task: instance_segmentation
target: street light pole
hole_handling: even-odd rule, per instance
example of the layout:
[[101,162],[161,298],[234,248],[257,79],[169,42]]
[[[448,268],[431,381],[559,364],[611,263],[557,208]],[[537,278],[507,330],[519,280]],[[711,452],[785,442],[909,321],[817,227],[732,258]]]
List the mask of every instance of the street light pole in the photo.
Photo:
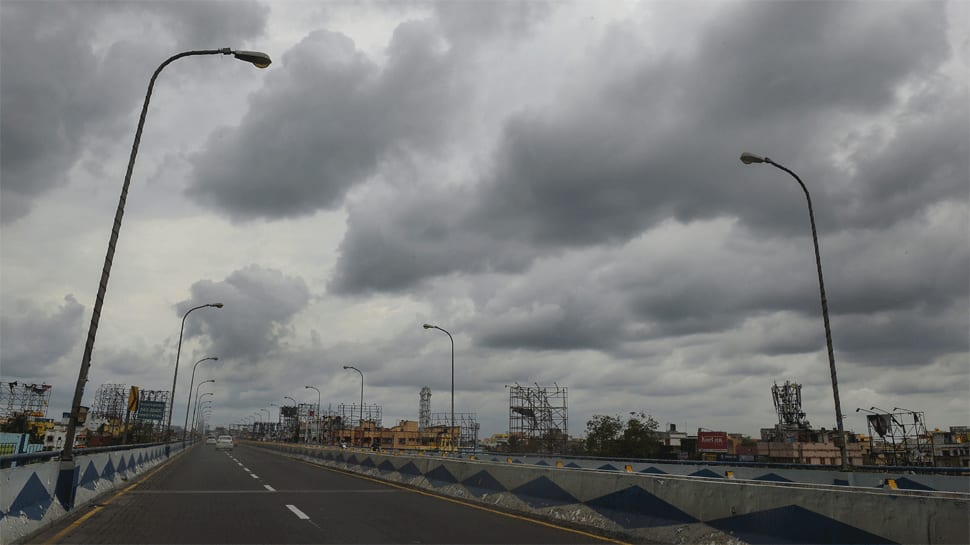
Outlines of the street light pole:
[[[192,422],[193,420],[193,431],[195,427],[196,418],[196,414],[198,407],[199,395],[199,391],[202,385],[206,383],[216,383],[215,379],[209,379],[209,380],[202,382],[196,387],[195,396],[195,406],[193,409]],[[185,415],[188,416],[188,408]],[[185,439],[184,434],[183,436],[183,442]],[[190,395],[191,397],[191,390]]]
[[318,401],[316,409],[317,430],[318,438],[318,442],[322,447],[322,441],[320,435],[320,414],[319,416],[320,409],[321,397],[321,393],[319,389],[315,387],[306,385],[305,388],[308,389],[312,389],[316,391],[318,395]]
[[451,427],[449,431],[449,436],[453,433],[455,426],[454,401],[454,341],[452,335],[446,330],[436,325],[426,324],[422,324],[424,329],[437,329],[447,334],[451,342],[451,422]]
[[766,163],[786,172],[794,178],[802,189],[807,201],[816,261],[826,343],[836,414],[836,419],[840,440],[840,446],[841,466],[842,470],[849,470],[847,455],[847,443],[844,428],[838,384],[828,307],[825,291],[817,232],[811,198],[806,186],[797,174],[791,170],[767,157],[762,157],[746,152],[739,157],[744,164],[761,163]]
[[347,371],[348,369],[356,371],[360,375],[361,379],[360,400],[360,413],[359,424],[358,426],[360,430],[360,442],[363,447],[363,397],[364,379],[363,374],[360,370],[353,366],[346,366],[346,365],[342,368]]
[[198,426],[197,425],[198,420],[196,414],[200,409],[206,402],[205,397],[209,395],[214,395],[214,392],[206,392],[197,396],[197,398],[193,416],[193,429],[196,430]]
[[176,387],[181,347],[185,322],[188,315],[192,312],[199,309],[208,307],[219,308],[223,308],[223,303],[211,303],[197,306],[186,311],[181,322],[181,325],[176,358],[172,389],[170,395],[172,401],[169,405],[169,412],[166,426],[167,430],[166,439],[171,435],[171,422],[174,405]]
[[77,468],[73,466],[73,447],[85,385],[87,380],[97,330],[123,216],[132,174],[152,92],[156,80],[161,71],[170,63],[183,57],[201,55],[231,54],[237,59],[251,63],[260,68],[264,68],[271,64],[270,57],[266,53],[247,51],[235,51],[229,48],[213,50],[199,50],[182,52],[167,59],[157,68],[151,77],[137,126],[124,181],[111,233],[84,349],[71,407],[71,411],[65,436],[64,448],[61,455],[61,463],[56,492],[58,498],[66,508],[73,507],[75,487],[73,473],[77,473]]
[[[185,421],[183,428],[183,433],[182,440],[185,441],[188,427],[190,402],[192,401],[192,390],[194,383],[194,376],[198,365],[203,362],[209,360],[217,361],[218,357],[207,357],[196,362],[193,367],[187,399],[187,404],[186,408]],[[193,422],[194,420],[194,414],[193,416]]]

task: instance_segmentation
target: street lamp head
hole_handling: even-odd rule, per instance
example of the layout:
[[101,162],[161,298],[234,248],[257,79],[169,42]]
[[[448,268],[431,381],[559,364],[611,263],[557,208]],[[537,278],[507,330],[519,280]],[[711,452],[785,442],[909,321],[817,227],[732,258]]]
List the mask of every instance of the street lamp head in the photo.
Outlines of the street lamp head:
[[345,370],[350,369],[350,366],[344,365],[343,368]]
[[430,324],[425,323],[424,325],[423,323],[423,328],[426,329],[430,329],[436,327]]
[[744,164],[761,163],[766,162],[766,158],[761,157],[757,155],[747,152],[741,153],[740,159]]
[[268,67],[272,62],[268,54],[262,52],[250,51],[233,51],[232,53],[235,58],[252,64],[258,68],[262,69]]
[[213,304],[208,304],[207,306],[216,308],[220,308],[220,309],[224,307],[224,304],[222,303],[211,303]]

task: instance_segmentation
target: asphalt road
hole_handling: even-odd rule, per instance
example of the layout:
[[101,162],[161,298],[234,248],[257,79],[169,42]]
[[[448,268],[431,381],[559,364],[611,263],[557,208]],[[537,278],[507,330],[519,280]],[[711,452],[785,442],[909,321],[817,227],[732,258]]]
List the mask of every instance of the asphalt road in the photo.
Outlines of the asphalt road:
[[34,537],[32,543],[196,544],[263,543],[440,543],[463,544],[506,543],[604,543],[594,536],[488,510],[327,469],[251,447],[238,446],[232,451],[216,451],[212,445],[198,445],[119,495],[110,492],[100,503]]

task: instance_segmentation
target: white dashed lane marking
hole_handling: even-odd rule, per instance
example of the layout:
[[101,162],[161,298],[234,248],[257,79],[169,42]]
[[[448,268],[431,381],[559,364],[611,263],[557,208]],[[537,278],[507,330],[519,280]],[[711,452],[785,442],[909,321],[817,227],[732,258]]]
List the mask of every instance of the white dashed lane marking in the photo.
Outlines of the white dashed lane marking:
[[267,484],[268,485],[264,485],[264,488],[269,491],[273,492],[277,491],[274,488]]
[[293,505],[287,503],[286,507],[297,516],[300,520],[309,520],[309,517],[299,509]]

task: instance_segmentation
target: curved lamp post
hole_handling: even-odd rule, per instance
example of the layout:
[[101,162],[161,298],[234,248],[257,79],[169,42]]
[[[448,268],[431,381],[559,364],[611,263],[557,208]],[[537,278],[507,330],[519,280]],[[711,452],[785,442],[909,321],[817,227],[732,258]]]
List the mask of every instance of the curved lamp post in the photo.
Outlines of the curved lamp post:
[[451,421],[451,427],[449,431],[449,436],[454,430],[455,426],[454,403],[454,341],[452,335],[446,330],[439,326],[425,323],[427,324],[423,324],[423,329],[437,329],[447,334],[451,342],[451,415],[450,413]]
[[312,389],[316,391],[318,395],[318,402],[316,408],[316,415],[318,439],[318,443],[322,446],[322,440],[320,436],[320,418],[319,411],[320,413],[321,394],[320,390],[316,387],[307,385],[304,389]]
[[791,170],[767,157],[762,157],[746,152],[741,154],[740,159],[744,164],[749,165],[755,163],[766,163],[786,172],[795,179],[803,191],[807,201],[816,261],[824,326],[836,415],[836,419],[840,440],[841,468],[848,471],[847,447],[841,407],[830,322],[824,284],[817,233],[811,197],[803,181]]
[[[184,325],[187,317],[193,311],[203,308],[211,307],[221,309],[224,305],[221,303],[211,303],[197,306],[186,311],[182,318],[176,358],[172,389],[169,397],[174,401],[175,395],[181,347],[184,329]],[[169,412],[167,422],[167,435],[171,435],[171,422],[174,406],[174,402],[169,404]]]
[[193,419],[193,428],[195,431],[198,427],[198,418],[196,415],[207,403],[211,403],[211,400],[205,400],[204,397],[215,394],[212,392],[205,392],[198,396],[194,412]]
[[[73,507],[74,497],[73,474],[76,470],[73,465],[73,448],[84,389],[87,380],[95,339],[121,224],[133,169],[155,81],[162,70],[173,61],[187,56],[208,55],[232,55],[237,59],[265,69],[272,62],[266,53],[247,51],[235,51],[229,48],[212,50],[201,50],[187,51],[174,55],[163,62],[155,71],[150,80],[138,123],[122,189],[111,233],[91,319],[71,407],[71,411],[65,436],[64,448],[61,455],[61,464],[56,491],[58,498],[66,508]],[[170,398],[174,402],[174,390]]]
[[359,374],[361,378],[360,401],[360,415],[359,422],[358,426],[360,430],[360,441],[362,447],[363,445],[363,429],[362,425],[363,419],[363,397],[364,379],[363,374],[360,370],[353,366],[346,366],[342,366],[344,370],[354,370]]
[[[198,365],[203,362],[210,360],[217,361],[219,357],[207,357],[196,362],[193,367],[187,399],[187,404],[186,408],[185,421],[183,428],[183,433],[182,440],[185,441],[188,427],[190,402],[192,401],[192,391],[194,383],[194,376]],[[193,416],[193,422],[194,420],[194,414]]]
[[[202,385],[208,383],[216,383],[215,379],[210,379],[199,383],[195,390],[195,406],[193,409],[192,418],[193,426],[195,426],[196,418],[196,414],[198,407],[199,395],[199,391]],[[188,408],[187,406],[186,417],[188,419]],[[183,440],[185,440],[185,436],[183,433]],[[186,420],[186,428],[187,424],[188,420]],[[191,389],[190,391],[190,397],[191,395]]]

